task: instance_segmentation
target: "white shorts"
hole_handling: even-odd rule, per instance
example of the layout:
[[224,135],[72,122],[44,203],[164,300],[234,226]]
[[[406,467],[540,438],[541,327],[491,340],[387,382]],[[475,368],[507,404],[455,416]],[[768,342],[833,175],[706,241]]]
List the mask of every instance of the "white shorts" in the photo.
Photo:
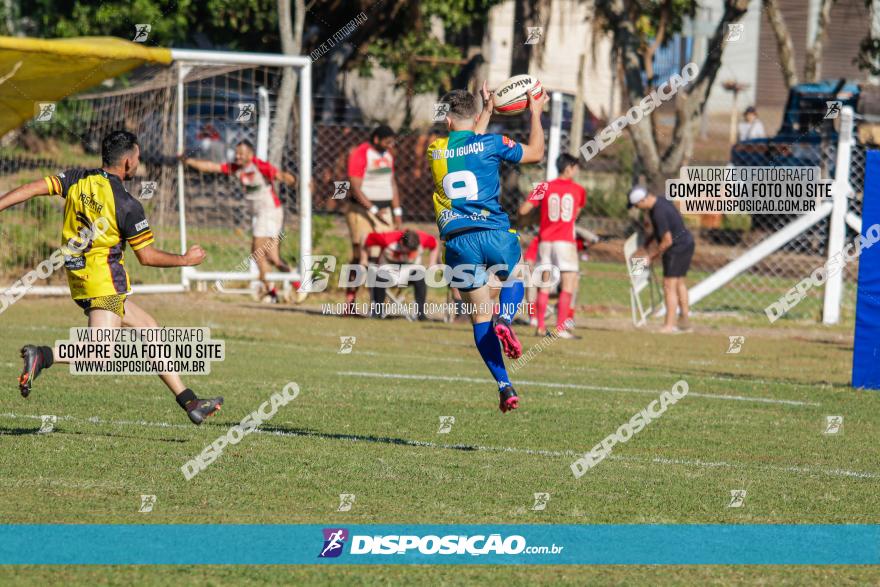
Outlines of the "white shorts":
[[540,241],[538,246],[537,265],[552,265],[558,268],[562,272],[577,272],[579,269],[577,247],[574,242],[562,241]]
[[254,210],[252,221],[252,229],[253,237],[275,238],[279,235],[283,227],[283,208],[279,206],[263,206]]

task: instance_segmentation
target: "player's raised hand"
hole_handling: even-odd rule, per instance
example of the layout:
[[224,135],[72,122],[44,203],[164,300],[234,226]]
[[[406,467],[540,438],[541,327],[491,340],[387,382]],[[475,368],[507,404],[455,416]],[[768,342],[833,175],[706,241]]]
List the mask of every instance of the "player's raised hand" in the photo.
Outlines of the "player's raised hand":
[[202,247],[198,245],[193,245],[187,251],[184,256],[188,266],[195,266],[200,264],[206,259],[206,253]]
[[474,132],[477,134],[484,134],[488,127],[494,108],[494,95],[488,88],[487,82],[485,80],[480,91],[483,103],[483,109],[476,118]]
[[494,108],[494,94],[488,88],[487,81],[484,80],[480,91],[483,103],[483,110],[491,113]]
[[542,113],[545,105],[549,98],[549,97],[546,91],[542,91],[541,96],[536,99],[529,93],[527,93],[530,111],[533,116],[540,116]]

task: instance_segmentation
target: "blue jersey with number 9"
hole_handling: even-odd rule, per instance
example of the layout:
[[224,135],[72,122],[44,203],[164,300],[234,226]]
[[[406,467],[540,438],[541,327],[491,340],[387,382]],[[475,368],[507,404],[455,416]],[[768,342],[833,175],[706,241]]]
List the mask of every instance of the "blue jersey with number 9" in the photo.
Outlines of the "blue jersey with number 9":
[[499,170],[501,160],[519,163],[523,154],[522,146],[505,136],[496,134],[477,135],[472,131],[451,131],[448,137],[435,140],[428,147],[427,156],[432,172],[434,184],[433,200],[440,236],[445,239],[459,231],[477,228],[509,230],[510,226],[508,216],[501,208]]

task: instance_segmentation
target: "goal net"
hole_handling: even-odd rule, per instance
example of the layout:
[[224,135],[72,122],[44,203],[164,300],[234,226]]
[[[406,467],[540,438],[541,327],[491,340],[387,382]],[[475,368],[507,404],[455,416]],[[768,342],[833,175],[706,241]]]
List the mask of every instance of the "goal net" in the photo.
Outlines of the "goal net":
[[[254,145],[258,158],[268,159],[284,67],[291,67],[298,81],[286,135],[276,148],[281,158],[280,168],[298,177],[295,188],[276,181],[275,188],[284,211],[283,232],[278,238],[282,257],[293,268],[290,273],[269,276],[285,288],[299,278],[298,260],[311,249],[311,117],[309,61],[304,57],[171,50],[174,61],[169,65],[146,65],[113,82],[112,88],[97,87],[54,102],[34,96],[35,116],[21,128],[7,135],[6,144],[0,146],[0,190],[6,191],[34,179],[72,167],[100,168],[100,139],[111,130],[126,129],[138,135],[142,158],[136,177],[125,182],[129,192],[141,201],[157,239],[156,247],[179,253],[196,243],[207,251],[207,259],[200,267],[180,269],[140,268],[130,249],[125,252],[135,293],[182,291],[190,287],[213,285],[222,292],[256,286],[257,270],[251,248],[251,209],[241,182],[234,176],[204,173],[183,166],[177,154],[220,163],[232,161],[236,144],[245,139]],[[63,201],[59,198],[37,198],[3,212],[0,234],[0,291],[13,287],[35,294],[67,294],[66,278],[63,269],[48,275],[38,270],[32,285],[22,289],[21,281],[59,248]]]

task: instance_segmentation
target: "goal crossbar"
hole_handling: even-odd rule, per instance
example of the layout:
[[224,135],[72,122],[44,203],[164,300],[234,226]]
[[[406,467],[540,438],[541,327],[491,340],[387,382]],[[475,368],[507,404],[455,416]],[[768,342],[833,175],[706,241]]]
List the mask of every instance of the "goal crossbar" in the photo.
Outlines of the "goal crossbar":
[[[299,244],[298,267],[289,273],[269,273],[266,278],[287,282],[298,280],[305,270],[304,261],[311,254],[312,240],[312,117],[311,98],[312,76],[311,61],[308,57],[297,55],[180,49],[170,49],[173,64],[178,64],[176,85],[177,99],[176,123],[177,129],[177,153],[183,152],[185,139],[185,101],[184,86],[187,72],[194,67],[207,65],[218,66],[244,66],[291,67],[297,69],[299,82],[298,182]],[[178,282],[134,285],[131,290],[136,293],[177,293],[187,291],[192,281],[245,281],[253,283],[259,278],[252,261],[247,271],[201,271],[196,268],[186,267],[180,269]],[[177,164],[177,194],[179,213],[180,249],[181,255],[188,249],[186,215],[186,194],[183,162]],[[66,295],[70,292],[66,285],[33,285],[26,288],[25,295]],[[259,131],[265,135],[270,131],[266,124]],[[14,287],[7,289],[8,294],[20,293]],[[268,146],[268,136],[263,136],[263,144]]]
[[[300,242],[297,270],[290,273],[274,273],[266,277],[290,281],[299,280],[305,271],[304,260],[311,254],[312,234],[312,203],[311,184],[312,162],[311,61],[308,57],[262,53],[247,53],[178,49],[170,49],[173,60],[181,65],[178,71],[177,87],[178,97],[177,104],[178,152],[184,152],[185,127],[184,83],[188,67],[207,64],[216,65],[241,65],[291,67],[298,69],[299,79],[299,172],[298,191]],[[195,268],[184,268],[181,272],[181,285],[187,289],[191,281],[254,281],[254,271],[231,272],[201,271]],[[188,248],[185,214],[186,194],[183,162],[179,162],[177,170],[181,253],[185,253]],[[257,141],[267,145],[268,137],[263,136]],[[260,128],[262,133],[268,133],[268,126]]]

